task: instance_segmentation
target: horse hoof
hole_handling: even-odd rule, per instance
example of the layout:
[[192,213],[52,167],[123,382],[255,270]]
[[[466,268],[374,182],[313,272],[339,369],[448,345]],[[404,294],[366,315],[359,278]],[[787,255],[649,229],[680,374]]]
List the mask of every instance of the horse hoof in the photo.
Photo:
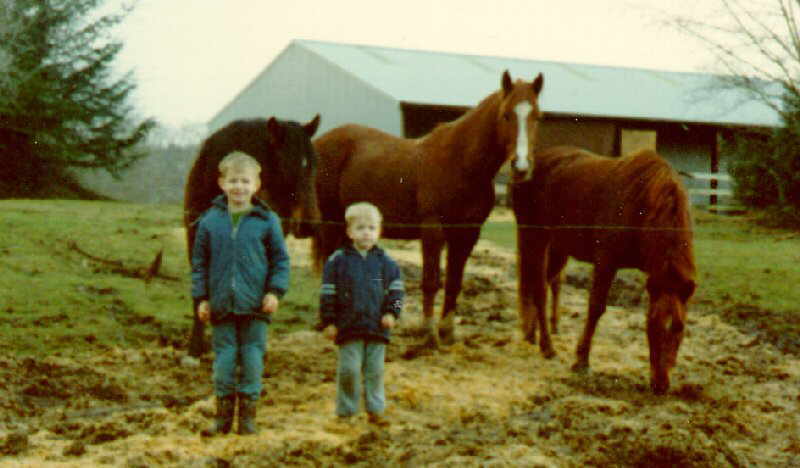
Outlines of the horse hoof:
[[198,359],[204,355],[206,350],[203,343],[198,343],[192,342],[188,347],[187,354],[191,357]]
[[575,373],[579,374],[584,375],[588,374],[590,369],[588,363],[586,363],[576,362],[576,363],[572,365],[571,370]]
[[535,333],[529,333],[525,335],[525,342],[526,340],[529,344],[534,345],[537,343],[537,338]]
[[455,343],[455,334],[453,329],[439,329],[439,337],[440,343],[447,345],[451,345]]
[[652,392],[656,395],[665,395],[667,392],[669,388],[669,382],[651,382],[651,388]]
[[556,356],[556,355],[555,351],[551,348],[546,348],[548,349],[542,349],[542,354],[545,359],[551,359]]
[[440,347],[440,343],[439,338],[437,334],[430,333],[427,336],[422,346],[429,349],[435,350]]

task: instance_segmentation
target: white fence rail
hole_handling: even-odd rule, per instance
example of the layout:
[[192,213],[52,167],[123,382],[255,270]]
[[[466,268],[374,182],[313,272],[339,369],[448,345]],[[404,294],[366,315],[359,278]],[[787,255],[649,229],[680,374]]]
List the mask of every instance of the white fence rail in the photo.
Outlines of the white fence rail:
[[707,206],[709,210],[721,212],[739,212],[744,211],[744,207],[740,205],[735,198],[731,185],[732,180],[730,174],[722,173],[693,172],[689,174],[693,180],[688,190],[693,204]]

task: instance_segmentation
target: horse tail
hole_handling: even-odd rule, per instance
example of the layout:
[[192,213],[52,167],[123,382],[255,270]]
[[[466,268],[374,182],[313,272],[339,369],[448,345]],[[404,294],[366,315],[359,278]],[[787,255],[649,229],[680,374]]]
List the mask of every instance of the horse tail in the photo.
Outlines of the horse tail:
[[344,210],[340,196],[340,188],[341,176],[355,148],[355,143],[348,133],[349,126],[344,126],[331,130],[313,141],[314,147],[318,157],[318,168],[315,182],[320,219],[320,223],[312,238],[311,261],[315,273],[321,273],[325,260],[330,256],[343,240],[344,232],[343,218]]

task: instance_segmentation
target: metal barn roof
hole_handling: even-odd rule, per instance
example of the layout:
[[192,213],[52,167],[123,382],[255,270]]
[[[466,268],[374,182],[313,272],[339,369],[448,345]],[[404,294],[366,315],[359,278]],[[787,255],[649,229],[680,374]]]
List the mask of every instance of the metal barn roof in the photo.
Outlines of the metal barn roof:
[[671,72],[634,68],[626,68],[425,51],[303,40],[296,40],[292,42],[340,68],[358,80],[399,102],[430,105],[471,107],[499,87],[502,71],[508,70],[513,78],[533,79],[539,71],[544,74],[545,84],[540,103],[546,113],[571,115],[729,125],[762,126],[781,126],[778,115],[763,103],[745,99],[742,93],[732,90],[721,90],[714,87],[714,74]]

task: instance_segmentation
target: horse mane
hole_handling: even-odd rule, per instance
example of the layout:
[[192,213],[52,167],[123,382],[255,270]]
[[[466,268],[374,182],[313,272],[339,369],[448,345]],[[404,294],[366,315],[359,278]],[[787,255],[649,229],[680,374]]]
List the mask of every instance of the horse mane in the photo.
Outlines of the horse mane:
[[[502,89],[486,96],[483,100],[456,119],[451,121],[438,123],[429,133],[417,139],[415,144],[437,149],[425,152],[429,156],[435,156],[456,155],[462,158],[467,155],[479,155],[480,157],[473,171],[473,176],[496,173],[503,161],[484,156],[500,153],[503,149],[491,147],[490,142],[492,135],[477,131],[469,131],[470,126],[479,127],[489,127],[485,120],[498,118],[496,112],[486,112],[492,106],[497,107],[501,99]],[[471,135],[475,137],[464,138],[464,135]]]
[[425,140],[438,138],[442,136],[442,134],[453,130],[460,126],[468,124],[473,119],[475,115],[483,112],[484,108],[495,104],[495,102],[499,97],[502,91],[499,90],[487,96],[476,105],[472,107],[456,119],[446,122],[438,122],[429,133],[421,137],[420,140]]
[[642,150],[619,159],[618,174],[622,183],[617,185],[623,190],[622,197],[626,205],[634,207],[639,210],[643,241],[642,246],[645,264],[651,273],[660,272],[677,274],[683,279],[695,279],[695,265],[692,250],[692,223],[688,196],[677,174],[664,159],[653,150]]

